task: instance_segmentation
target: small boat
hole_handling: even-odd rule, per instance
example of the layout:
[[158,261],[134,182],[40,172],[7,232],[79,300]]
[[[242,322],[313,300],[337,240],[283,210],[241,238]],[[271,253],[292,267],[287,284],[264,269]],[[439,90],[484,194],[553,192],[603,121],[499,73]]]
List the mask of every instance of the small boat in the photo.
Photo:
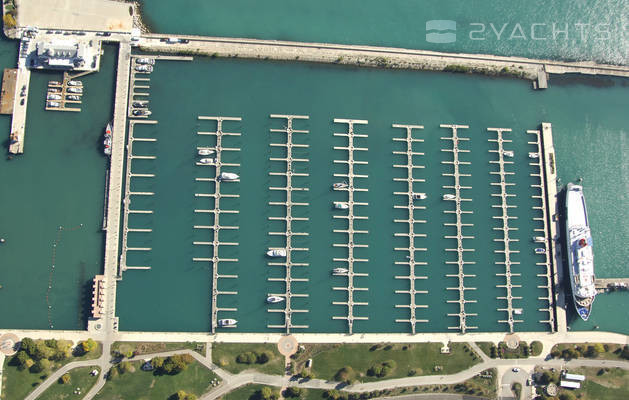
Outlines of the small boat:
[[456,200],[456,196],[452,194],[444,194],[443,196],[443,200]]
[[61,85],[61,83],[57,81],[49,81],[49,85]]
[[268,296],[266,300],[267,303],[271,304],[275,303],[279,303],[285,301],[284,297],[276,296]]
[[427,198],[427,195],[424,193],[413,193],[413,200],[422,200]]
[[215,150],[213,149],[205,148],[201,148],[199,149],[198,150],[198,155],[205,156],[213,155],[215,154]]
[[231,327],[236,325],[237,324],[237,320],[233,319],[219,319],[218,322],[218,326],[221,327]]
[[47,104],[48,107],[60,107],[60,103],[55,101],[48,101]]
[[339,182],[335,183],[332,185],[333,189],[337,189],[348,188],[349,186],[347,182],[343,181],[344,182]]
[[154,65],[155,63],[155,59],[151,58],[137,58],[136,61],[137,64],[139,64]]
[[68,95],[65,97],[69,100],[73,100],[77,101],[81,99],[80,96],[76,95]]
[[286,257],[287,255],[287,254],[285,249],[271,249],[267,251],[266,255],[270,257]]
[[138,72],[143,72],[148,73],[153,72],[153,66],[151,65],[137,65],[134,69]]
[[48,94],[47,97],[48,100],[59,100],[61,99],[61,95],[57,94]]
[[147,101],[133,101],[132,106],[135,108],[147,108],[149,102]]
[[68,81],[68,85],[71,86],[82,86],[82,82],[81,81],[77,81],[72,80]]
[[83,89],[80,87],[68,87],[66,91],[70,93],[83,93]]
[[217,160],[216,158],[201,158],[199,161],[199,163],[204,164],[209,164],[207,165],[215,164]]
[[219,175],[218,179],[221,181],[231,181],[238,180],[240,176],[234,173],[227,172],[223,172]]
[[528,155],[529,158],[534,159],[538,159],[539,157],[539,153],[535,152],[529,152]]
[[344,275],[348,274],[349,270],[345,268],[339,267],[332,269],[332,274],[335,275]]
[[546,254],[546,249],[544,248],[535,248],[535,254]]
[[516,308],[513,310],[514,314],[519,315],[521,315],[523,311],[522,308]]
[[508,157],[512,157],[510,158],[514,157],[514,152],[509,150],[504,150],[503,152],[503,156]]
[[149,116],[151,115],[151,111],[143,109],[136,109],[138,110],[133,110],[132,113],[135,116]]
[[333,202],[334,209],[345,210],[349,209],[349,204],[346,202]]
[[104,146],[104,150],[103,150],[105,155],[111,155],[112,134],[112,124],[110,121],[106,126],[104,136],[104,140],[103,142]]
[[533,239],[534,242],[537,243],[544,243],[546,239],[544,238],[546,237],[538,236],[534,236]]
[[48,88],[48,92],[52,93],[56,93],[60,92],[60,89],[58,88]]

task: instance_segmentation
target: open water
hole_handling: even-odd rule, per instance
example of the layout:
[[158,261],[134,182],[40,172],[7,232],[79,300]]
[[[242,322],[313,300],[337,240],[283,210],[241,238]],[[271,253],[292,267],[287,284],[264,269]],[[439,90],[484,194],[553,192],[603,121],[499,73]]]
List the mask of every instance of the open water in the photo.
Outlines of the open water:
[[[345,324],[330,317],[343,314],[343,309],[330,303],[339,296],[330,287],[343,285],[342,278],[330,278],[334,244],[344,238],[331,232],[337,225],[329,206],[340,195],[329,190],[336,168],[331,160],[344,157],[331,149],[340,143],[331,133],[345,128],[331,122],[334,117],[366,119],[368,174],[365,212],[369,263],[356,267],[370,275],[359,282],[370,290],[360,297],[370,305],[356,310],[370,320],[356,322],[356,332],[408,332],[408,326],[393,322],[404,314],[393,306],[407,300],[393,291],[404,288],[404,282],[392,278],[406,271],[392,262],[404,256],[394,253],[394,232],[402,232],[405,226],[393,223],[394,190],[402,190],[391,181],[395,175],[392,136],[403,134],[391,128],[391,123],[419,123],[427,127],[416,136],[427,140],[415,148],[426,153],[419,175],[426,178],[428,224],[417,226],[428,234],[425,271],[429,279],[418,283],[430,294],[418,295],[417,302],[430,306],[419,314],[431,322],[418,325],[418,331],[445,331],[457,321],[444,315],[456,309],[445,302],[455,294],[444,289],[456,283],[444,276],[456,269],[443,263],[447,241],[442,240],[445,203],[439,200],[446,156],[440,150],[447,142],[437,139],[450,133],[438,127],[442,122],[471,125],[460,133],[470,139],[471,203],[475,253],[469,255],[476,263],[465,270],[478,276],[468,282],[479,289],[468,294],[479,303],[469,305],[471,323],[483,331],[505,330],[497,321],[498,268],[495,264],[490,198],[487,127],[512,127],[516,164],[517,219],[523,287],[513,293],[522,296],[523,322],[516,330],[542,330],[537,273],[530,245],[532,206],[525,131],[544,121],[552,122],[561,184],[583,177],[596,248],[596,270],[599,277],[626,276],[627,219],[629,180],[626,161],[629,118],[625,112],[628,96],[627,80],[551,77],[551,90],[535,93],[525,81],[422,72],[378,70],[304,64],[198,59],[192,63],[159,62],[151,78],[150,101],[158,126],[136,128],[137,134],[159,138],[157,144],[134,145],[138,154],[155,154],[158,160],[134,164],[135,172],[151,171],[157,178],[133,184],[156,193],[151,199],[134,199],[134,206],[156,210],[152,217],[131,221],[137,227],[153,227],[153,233],[133,236],[136,244],[149,244],[154,250],[128,263],[152,265],[152,271],[127,271],[119,287],[118,308],[121,330],[208,331],[211,283],[209,266],[190,261],[205,249],[191,246],[192,240],[203,240],[191,228],[198,220],[192,209],[210,206],[192,195],[210,190],[194,183],[194,177],[207,175],[211,171],[194,166],[194,150],[201,142],[194,132],[215,129],[210,122],[197,123],[197,115],[243,116],[243,122],[227,125],[244,134],[239,140],[242,182],[231,188],[242,197],[227,204],[241,211],[232,221],[241,227],[232,237],[241,247],[220,254],[240,258],[239,264],[220,266],[223,273],[237,273],[239,278],[221,289],[240,291],[240,296],[221,298],[221,306],[238,306],[236,317],[241,331],[264,331],[271,321],[263,301],[266,293],[278,289],[265,280],[272,273],[263,256],[264,249],[275,243],[268,237],[270,208],[269,143],[270,113],[290,113],[311,115],[303,127],[309,130],[308,200],[309,266],[300,273],[311,280],[298,289],[311,295],[299,305],[311,311],[297,318],[314,332],[345,332]],[[42,110],[46,82],[60,75],[34,72],[29,101],[26,154],[13,160],[0,159],[1,193],[0,234],[8,240],[0,249],[0,327],[82,329],[89,300],[89,280],[102,269],[103,236],[101,229],[106,161],[100,153],[101,130],[111,116],[115,51],[107,48],[100,73],[82,78],[86,88],[82,113],[55,113]],[[558,58],[590,58],[610,62],[626,62],[627,40],[582,42],[573,38],[562,43],[467,39],[471,22],[517,23],[518,15],[528,15],[522,24],[547,23],[556,18],[571,24],[584,20],[617,22],[628,5],[622,1],[598,1],[599,8],[582,2],[493,6],[433,4],[429,7],[402,1],[320,4],[279,2],[260,4],[242,1],[225,4],[199,2],[178,4],[177,10],[185,15],[172,18],[172,3],[150,1],[143,5],[150,23],[157,31],[364,44]],[[590,322],[572,321],[572,328],[629,332],[626,293],[598,296]],[[457,20],[457,41],[452,44],[432,44],[425,42],[426,19]],[[0,60],[4,67],[14,67],[17,48],[14,42],[0,41]],[[8,133],[11,117],[0,117],[0,128]],[[58,238],[54,272],[51,277],[53,245]]]

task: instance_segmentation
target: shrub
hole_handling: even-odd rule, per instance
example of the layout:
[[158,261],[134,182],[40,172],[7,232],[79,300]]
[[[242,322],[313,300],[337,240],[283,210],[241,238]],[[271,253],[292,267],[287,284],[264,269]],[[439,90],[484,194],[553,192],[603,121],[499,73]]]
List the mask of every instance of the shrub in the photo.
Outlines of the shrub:
[[341,381],[344,382],[349,383],[354,376],[354,372],[351,366],[345,366],[339,370],[335,375],[334,379],[337,381]]
[[12,14],[8,13],[4,15],[3,20],[4,24],[6,28],[13,28],[16,26],[16,22],[15,18]]
[[96,350],[98,346],[96,342],[93,339],[89,338],[88,340],[80,342],[80,346],[84,353],[87,353]]
[[61,384],[66,384],[70,383],[71,378],[69,374],[67,373],[60,377],[59,382]]
[[252,364],[256,362],[258,358],[257,354],[253,352],[244,352],[246,353],[242,353],[237,356],[236,361],[237,363],[246,364]]
[[286,397],[290,397],[297,398],[299,397],[303,394],[303,390],[301,388],[297,387],[289,387],[285,390],[284,395]]
[[270,354],[266,351],[263,352],[257,355],[256,360],[255,362],[259,364],[264,364],[268,362],[271,358]]
[[622,358],[627,359],[629,360],[629,345],[625,345],[622,350],[621,355]]

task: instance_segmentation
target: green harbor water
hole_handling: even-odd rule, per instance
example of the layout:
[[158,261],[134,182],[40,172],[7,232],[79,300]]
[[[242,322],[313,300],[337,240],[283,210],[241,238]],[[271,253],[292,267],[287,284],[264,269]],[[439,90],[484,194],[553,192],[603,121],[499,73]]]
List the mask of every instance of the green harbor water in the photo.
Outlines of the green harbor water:
[[[269,113],[310,115],[310,120],[297,125],[311,132],[303,139],[311,147],[301,153],[311,160],[303,169],[311,175],[301,181],[311,190],[302,197],[311,206],[295,212],[311,219],[298,227],[311,235],[300,241],[311,249],[304,260],[311,265],[293,276],[309,278],[309,283],[295,283],[295,292],[310,294],[294,304],[310,312],[295,316],[295,323],[310,325],[310,332],[346,332],[346,324],[331,317],[345,314],[343,307],[331,305],[344,296],[331,287],[345,285],[343,278],[329,276],[333,258],[343,253],[331,244],[343,242],[343,235],[331,233],[343,223],[332,218],[331,202],[344,198],[330,189],[334,173],[343,171],[332,162],[345,156],[331,147],[344,143],[331,135],[346,128],[332,118],[368,119],[370,124],[357,129],[370,136],[360,143],[367,147],[364,186],[370,191],[358,197],[370,204],[361,212],[370,219],[358,225],[370,232],[359,240],[370,247],[361,252],[370,262],[356,265],[356,271],[370,273],[368,278],[357,278],[357,285],[370,288],[356,297],[370,305],[356,308],[356,314],[370,319],[356,322],[355,332],[409,332],[408,325],[394,321],[407,315],[396,304],[408,304],[407,296],[393,293],[408,286],[393,276],[406,274],[407,269],[393,264],[405,255],[392,249],[405,243],[392,235],[406,227],[391,221],[405,215],[392,207],[402,201],[391,194],[405,188],[391,180],[402,172],[391,166],[405,161],[391,154],[400,149],[391,139],[404,133],[391,128],[392,123],[423,124],[415,150],[427,154],[415,160],[427,167],[416,174],[428,181],[417,189],[428,194],[425,211],[416,211],[416,217],[429,221],[416,227],[428,237],[417,241],[429,250],[417,256],[429,264],[416,270],[429,278],[419,281],[417,303],[429,306],[417,314],[430,322],[416,326],[419,332],[442,332],[458,322],[445,314],[457,312],[457,306],[445,302],[455,298],[456,279],[445,277],[457,268],[444,263],[455,241],[441,238],[453,232],[443,211],[453,206],[439,199],[450,180],[440,175],[451,169],[441,164],[450,154],[439,151],[449,143],[438,138],[450,134],[438,124],[457,123],[471,126],[459,134],[472,139],[462,146],[473,150],[461,158],[472,162],[466,182],[472,186],[466,208],[475,212],[463,220],[472,223],[469,259],[477,264],[466,266],[466,285],[478,288],[466,294],[478,303],[468,304],[469,323],[483,331],[505,331],[507,325],[497,323],[501,280],[493,239],[498,237],[490,183],[489,127],[512,128],[517,198],[513,199],[519,267],[516,307],[524,308],[517,330],[544,330],[541,280],[532,250],[532,194],[526,130],[536,129],[541,121],[552,122],[560,185],[583,178],[595,245],[596,272],[599,277],[627,277],[628,205],[628,80],[551,77],[550,90],[534,92],[526,81],[423,72],[362,69],[349,67],[197,58],[193,63],[159,61],[151,78],[150,101],[156,126],[136,126],[136,136],[158,138],[156,143],[134,143],[134,153],[156,155],[156,160],[134,160],[133,171],[157,174],[155,178],[133,178],[133,190],[156,192],[154,197],[133,197],[133,208],[155,210],[153,215],[134,215],[129,226],[154,229],[151,233],[133,233],[129,245],[153,248],[148,253],[129,254],[128,265],[151,265],[151,271],[127,271],[119,285],[117,307],[121,330],[209,331],[211,277],[209,264],[191,262],[193,257],[209,257],[209,247],[193,246],[192,241],[210,241],[209,232],[193,230],[193,225],[210,225],[210,217],[192,210],[212,208],[209,199],[195,198],[193,193],[210,193],[212,188],[193,179],[212,175],[212,168],[194,166],[196,146],[212,144],[210,137],[197,137],[196,130],[215,130],[214,123],[197,121],[197,115],[241,116],[242,123],[228,123],[225,129],[242,132],[242,137],[227,142],[243,150],[229,158],[240,163],[241,184],[223,185],[224,191],[240,194],[239,200],[223,199],[220,206],[240,210],[239,214],[220,217],[227,224],[240,226],[238,231],[221,234],[221,240],[240,242],[240,247],[221,249],[221,256],[238,258],[240,262],[220,264],[221,273],[239,275],[237,280],[221,279],[221,290],[238,290],[239,296],[220,296],[220,307],[238,307],[238,311],[219,315],[239,319],[238,331],[261,332],[281,318],[266,311],[265,294],[283,289],[266,278],[281,276],[282,269],[266,266],[265,249],[282,243],[267,234],[283,228],[267,219],[283,210],[266,204],[280,199],[267,188],[282,182],[267,175],[284,167],[268,160],[272,153],[269,128],[281,128],[281,122],[269,120]],[[0,328],[84,329],[91,296],[90,279],[102,270],[104,236],[101,230],[106,164],[100,145],[103,126],[111,118],[116,54],[115,47],[107,47],[100,72],[82,78],[86,89],[81,113],[45,112],[43,107],[46,82],[61,75],[33,72],[30,89],[25,154],[11,160],[1,156],[0,236],[7,239],[0,249]],[[520,5],[443,2],[426,6],[418,2],[302,3],[280,1],[262,3],[241,0],[225,4],[185,1],[177,4],[178,17],[174,19],[172,2],[145,2],[143,8],[156,31],[328,42],[369,44],[440,50],[575,59],[591,58],[607,62],[627,62],[627,40],[600,41],[571,39],[554,42],[485,39],[476,42],[468,39],[470,23],[509,23],[507,34],[518,21],[527,29],[534,23],[618,22],[627,6],[626,1],[599,1],[595,4],[535,1]],[[598,296],[589,322],[576,321],[570,308],[571,329],[629,332],[626,292]],[[457,20],[457,42],[450,44],[432,44],[425,42],[425,20],[448,19]],[[0,63],[5,67],[15,67],[17,43],[1,40]],[[0,131],[10,132],[10,116],[1,116]],[[275,133],[273,143],[283,139]]]

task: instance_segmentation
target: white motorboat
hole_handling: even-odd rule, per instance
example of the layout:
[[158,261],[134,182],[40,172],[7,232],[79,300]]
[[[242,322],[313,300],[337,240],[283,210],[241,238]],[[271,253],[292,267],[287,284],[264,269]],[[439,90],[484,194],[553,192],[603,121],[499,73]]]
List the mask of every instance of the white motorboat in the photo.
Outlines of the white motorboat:
[[137,64],[139,64],[154,65],[155,63],[155,59],[153,58],[137,58],[136,61]]
[[149,116],[153,113],[151,111],[143,109],[136,109],[132,111],[132,114],[135,116]]
[[546,254],[546,249],[544,248],[536,248],[534,249],[535,253],[536,254]]
[[535,152],[529,152],[528,155],[529,158],[534,159],[538,159],[539,157],[539,153]]
[[268,296],[266,300],[267,303],[271,304],[275,303],[279,303],[285,301],[284,297],[276,296]]
[[204,164],[211,165],[216,163],[217,159],[215,158],[201,158],[199,161],[199,163]]
[[545,241],[545,237],[541,236],[534,236],[533,239],[534,242],[537,243],[544,243]]
[[83,93],[83,89],[80,87],[68,87],[66,91],[70,93]]
[[512,158],[513,156],[514,158],[514,152],[509,150],[504,150],[503,152],[503,156]]
[[48,94],[47,97],[48,100],[59,100],[61,99],[61,95],[57,94]]
[[424,193],[413,193],[413,200],[422,200],[427,198],[427,195]]
[[153,72],[153,66],[151,65],[137,65],[135,68],[136,71],[139,72],[149,73]]
[[104,147],[104,151],[103,149],[105,155],[111,155],[112,135],[112,125],[111,120],[106,126],[104,135],[104,139],[103,143]]
[[47,104],[48,107],[60,107],[60,103],[56,101],[48,101]]
[[134,101],[132,104],[133,108],[147,108],[148,106],[148,101]]
[[238,175],[234,173],[227,172],[223,172],[219,175],[218,179],[222,181],[234,181],[239,179],[239,175]]
[[81,99],[81,97],[77,95],[68,95],[66,96],[68,100],[72,100],[77,101]]
[[348,188],[349,186],[347,182],[343,181],[344,182],[337,182],[332,185],[333,189],[337,189]]
[[204,156],[208,156],[216,154],[214,149],[204,148],[199,148],[198,151],[198,155]]
[[48,92],[57,93],[61,91],[60,88],[52,87],[53,88],[48,88]]
[[233,319],[219,319],[218,322],[218,326],[221,327],[232,327],[236,325],[237,324],[237,320]]
[[333,202],[334,208],[337,209],[341,210],[345,210],[349,209],[349,204],[346,202]]
[[513,310],[514,314],[519,315],[521,315],[523,311],[523,309],[521,308],[516,308]]
[[456,196],[452,194],[444,194],[443,196],[443,200],[456,200]]
[[344,275],[348,274],[349,270],[345,268],[339,267],[332,269],[332,274],[335,275]]
[[287,253],[285,249],[271,249],[267,251],[266,255],[270,257],[286,257],[287,255]]
[[61,85],[61,83],[57,81],[49,81],[49,85]]
[[82,82],[80,81],[70,80],[69,82],[68,80],[68,85],[71,86],[82,86]]

